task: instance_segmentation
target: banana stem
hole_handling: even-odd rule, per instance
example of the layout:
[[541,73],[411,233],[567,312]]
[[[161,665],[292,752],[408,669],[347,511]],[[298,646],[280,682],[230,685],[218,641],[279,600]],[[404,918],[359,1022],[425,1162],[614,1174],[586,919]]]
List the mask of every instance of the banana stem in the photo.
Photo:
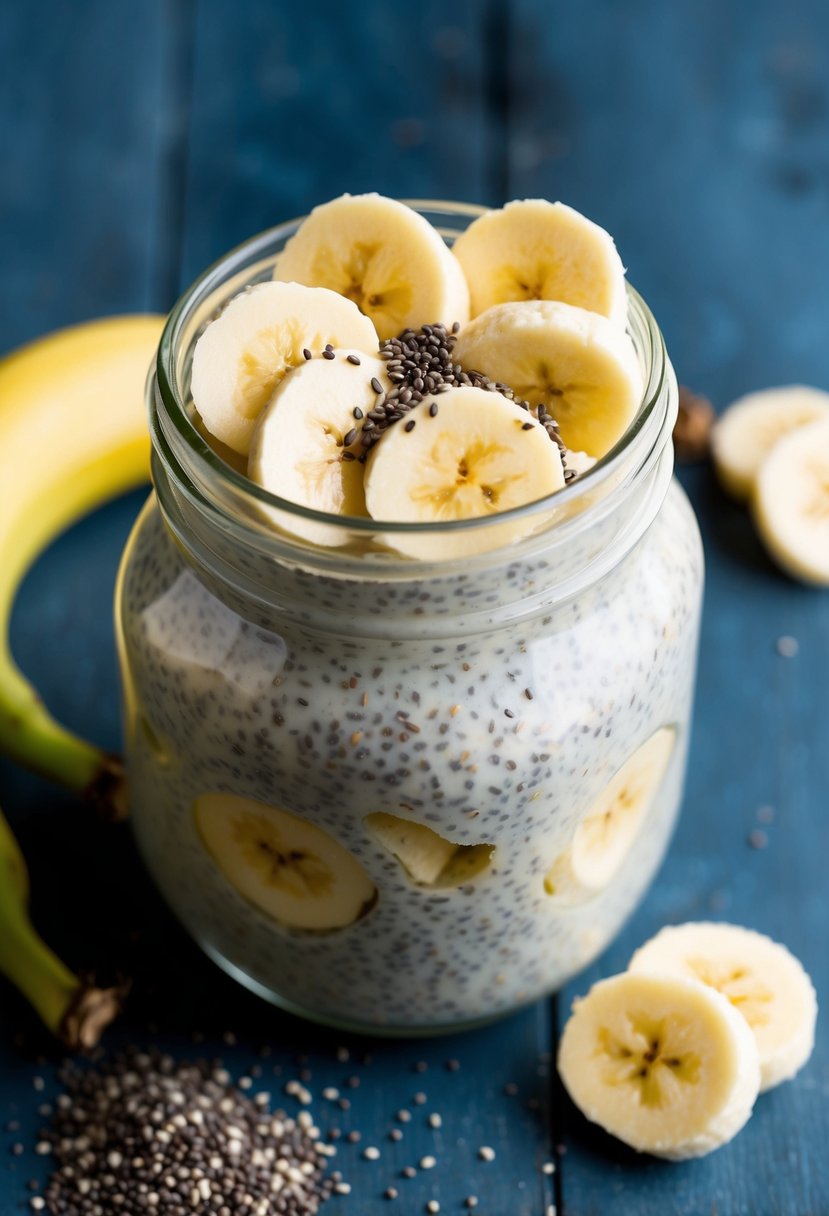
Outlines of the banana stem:
[[34,930],[25,907],[20,903],[11,904],[8,892],[4,904],[0,906],[0,970],[21,992],[35,1009],[46,1026],[71,1050],[90,1049],[96,1045],[104,1028],[112,1021],[120,1009],[122,993],[121,989],[100,989],[73,974]]
[[7,655],[0,657],[0,664],[5,670],[0,687],[0,750],[15,761],[93,802],[108,819],[117,820],[124,818],[127,811],[125,773],[119,757],[107,753],[60,725],[51,715],[34,689]]
[[46,1025],[71,1049],[94,1047],[104,1028],[118,1012],[122,993],[118,990],[100,990],[73,974],[43,941],[32,926],[28,911],[28,874],[26,864],[16,839],[4,816],[0,811],[0,972],[12,981],[35,1008]]

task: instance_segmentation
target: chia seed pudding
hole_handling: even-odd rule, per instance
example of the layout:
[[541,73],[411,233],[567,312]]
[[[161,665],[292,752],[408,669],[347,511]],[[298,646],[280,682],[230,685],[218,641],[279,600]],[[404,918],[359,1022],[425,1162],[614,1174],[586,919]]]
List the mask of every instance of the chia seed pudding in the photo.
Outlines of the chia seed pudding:
[[[140,516],[122,562],[117,605],[133,827],[141,852],[171,908],[210,955],[244,983],[292,1011],[341,1026],[392,1033],[427,1032],[478,1024],[558,988],[602,951],[645,891],[664,854],[680,801],[688,741],[702,584],[702,552],[692,510],[672,475],[670,432],[676,412],[676,383],[653,319],[632,291],[629,326],[647,385],[642,409],[628,436],[594,469],[567,484],[535,530],[512,546],[440,563],[409,560],[371,543],[370,522],[327,551],[267,528],[251,488],[214,458],[187,419],[185,389],[194,339],[221,299],[268,273],[290,227],[254,240],[199,282],[171,317],[150,396],[155,493]],[[354,914],[343,919],[344,894],[330,923],[285,923],[238,880],[238,870],[213,845],[196,809],[207,794],[252,801],[318,828],[333,867],[344,849],[354,876]],[[587,869],[587,852],[606,849],[612,809],[602,801],[658,732],[671,742],[614,847],[613,863]],[[427,838],[454,859],[427,875],[415,853]],[[438,219],[452,234],[465,218],[458,209]],[[409,824],[437,834],[407,837]],[[322,882],[320,900],[335,898]]]

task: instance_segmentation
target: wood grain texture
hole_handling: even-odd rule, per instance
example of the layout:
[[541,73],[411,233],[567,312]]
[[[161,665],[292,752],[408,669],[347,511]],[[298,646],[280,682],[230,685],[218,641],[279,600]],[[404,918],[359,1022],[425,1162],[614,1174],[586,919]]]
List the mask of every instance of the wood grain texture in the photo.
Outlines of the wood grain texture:
[[[291,6],[259,0],[150,0],[139,7],[85,0],[70,9],[38,1],[0,7],[0,241],[3,348],[83,316],[164,305],[209,261],[246,236],[346,189],[497,202],[513,194],[561,197],[611,228],[633,279],[660,317],[679,376],[723,405],[738,391],[801,379],[829,388],[826,284],[829,279],[829,19],[823,0],[794,0],[792,4],[587,0],[575,10],[540,0],[472,0],[405,11],[383,4]],[[551,1076],[549,1056],[562,1017],[553,1001],[470,1036],[418,1044],[348,1042],[352,1060],[337,1061],[339,1038],[273,1012],[220,974],[174,924],[135,859],[127,829],[104,829],[63,795],[0,762],[0,796],[31,863],[36,923],[75,967],[123,968],[135,976],[133,999],[111,1042],[154,1041],[181,1055],[217,1054],[244,1071],[269,1047],[261,1084],[278,1095],[285,1078],[309,1067],[319,1122],[362,1130],[363,1140],[340,1154],[354,1193],[330,1208],[358,1216],[419,1211],[432,1196],[450,1213],[473,1191],[491,1216],[543,1216],[552,1201],[568,1216],[622,1211],[628,1216],[824,1216],[829,1209],[829,1036],[821,1024],[815,1059],[798,1080],[761,1099],[751,1124],[732,1145],[703,1161],[677,1167],[637,1157],[585,1125]],[[829,596],[797,587],[778,575],[764,556],[744,512],[728,503],[702,467],[682,474],[701,521],[709,567],[696,719],[685,811],[669,858],[640,911],[605,957],[561,996],[561,1010],[594,979],[624,967],[633,949],[664,923],[696,917],[730,918],[778,936],[805,960],[823,997],[829,992],[829,920],[822,867],[827,853]],[[18,655],[60,717],[108,746],[119,738],[109,600],[118,556],[142,496],[133,495],[80,525],[45,556],[28,578],[13,620]],[[6,1121],[19,1118],[28,1147],[37,1122],[32,1075],[50,1076],[54,1052],[15,993],[0,990],[0,1216],[20,1212],[26,1178],[45,1172],[42,1158],[9,1156]],[[408,1103],[415,1114],[398,1146],[386,1138],[397,1110]],[[408,1182],[393,1175],[428,1151],[439,1165]],[[345,1113],[318,1098],[325,1085],[338,1086],[353,1105]],[[799,654],[785,660],[774,645],[784,633],[799,639]],[[758,825],[769,835],[767,849],[749,849],[746,837]],[[402,1193],[398,1206],[381,1199],[392,1180]],[[490,1166],[475,1155],[484,1142],[498,1154]],[[374,1164],[359,1157],[369,1142],[382,1150]],[[553,1178],[539,1170],[559,1144]],[[756,821],[762,805],[775,808],[771,825]],[[431,1110],[444,1119],[438,1132],[425,1123]]]
[[[829,347],[820,337],[829,319],[825,283],[829,268],[829,241],[819,237],[829,218],[829,27],[825,7],[807,1],[789,6],[591,3],[592,20],[572,21],[524,0],[511,7],[510,48],[513,80],[507,135],[510,194],[562,197],[612,230],[632,280],[647,297],[661,324],[680,379],[709,394],[720,408],[739,393],[770,384],[803,381],[829,389]],[[633,950],[664,924],[691,919],[731,919],[782,939],[803,960],[822,995],[829,992],[829,921],[822,867],[829,839],[824,799],[829,727],[829,596],[796,586],[776,572],[761,550],[745,511],[728,502],[706,468],[682,474],[697,511],[706,548],[707,582],[695,724],[684,812],[671,854],[642,908],[603,959],[562,994],[562,1010],[594,980],[624,968]],[[824,1029],[812,1065],[793,1083],[760,1099],[750,1124],[731,1146],[703,1161],[677,1167],[639,1158],[589,1127],[559,1092],[556,1108],[568,1151],[560,1166],[564,1214],[580,1216],[605,1213],[610,1201],[631,1213],[821,1213],[829,1208],[829,1177],[822,1148],[829,1134],[829,1047]],[[783,659],[775,648],[781,634],[799,639],[798,657]],[[767,849],[749,848],[748,834],[759,827],[769,836]],[[757,810],[772,805],[772,825],[758,823]]]
[[0,350],[5,351],[52,328],[97,315],[161,308],[156,255],[163,197],[168,111],[166,106],[169,38],[163,0],[132,6],[88,0],[69,6],[38,0],[18,5],[7,1],[0,12],[0,216],[2,220],[3,305]]

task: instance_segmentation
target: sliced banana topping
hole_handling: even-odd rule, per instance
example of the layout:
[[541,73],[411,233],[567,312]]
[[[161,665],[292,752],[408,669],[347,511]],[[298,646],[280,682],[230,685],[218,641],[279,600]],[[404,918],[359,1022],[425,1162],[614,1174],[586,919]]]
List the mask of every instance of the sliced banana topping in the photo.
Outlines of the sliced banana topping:
[[489,867],[495,850],[495,845],[459,845],[443,837],[428,826],[383,811],[367,815],[365,822],[386,849],[396,857],[413,880],[420,886],[447,888],[461,885],[473,879]]
[[211,791],[196,798],[193,807],[195,825],[207,852],[238,893],[272,919],[290,928],[327,931],[346,927],[363,917],[375,904],[378,892],[360,863],[331,834],[295,815],[249,798]]
[[328,288],[354,302],[365,315],[371,318],[381,339],[391,338],[407,327],[437,322],[464,324],[469,315],[468,287],[459,263],[430,223],[406,204],[373,193],[353,196],[347,194],[313,209],[279,257],[274,278]]
[[786,572],[803,581],[823,586],[829,585],[829,416],[793,431],[777,442],[763,462],[757,475],[753,501],[753,513],[760,536],[771,555]]
[[[486,517],[545,497],[564,486],[564,475],[558,446],[529,412],[496,392],[474,387],[457,387],[424,400],[390,428],[371,453],[366,468],[365,489],[368,512],[377,520],[428,523]],[[383,537],[388,544],[412,556],[438,560],[491,549],[527,534],[539,523],[536,516],[508,521],[489,529],[425,535],[390,533]]]
[[746,1124],[758,1093],[760,1074],[756,1045],[746,1022],[724,996],[698,981],[677,977],[628,972],[597,983],[584,998],[576,1001],[561,1040],[557,1065],[565,1088],[586,1117],[637,1150],[676,1160],[704,1155],[730,1140]]
[[376,356],[379,340],[371,322],[353,303],[332,291],[289,283],[260,283],[232,299],[220,316],[208,326],[197,342],[193,357],[191,389],[195,405],[209,433],[239,453],[248,454],[254,423],[286,372],[304,361],[304,349],[318,355],[327,344],[341,348],[353,348]]
[[[287,372],[259,417],[252,435],[247,475],[264,488],[292,502],[324,512],[345,516],[366,516],[360,437],[361,421],[375,403],[377,383],[385,389],[390,387],[383,361],[356,351],[336,350],[333,359],[313,358]],[[348,540],[345,529],[296,516],[270,507],[266,512],[280,527],[317,544],[335,546]]]
[[818,420],[829,418],[829,393],[806,386],[793,385],[759,391],[744,396],[728,407],[714,426],[711,437],[712,453],[719,478],[723,486],[732,496],[741,501],[750,499],[758,472],[765,458],[782,437],[791,431]]
[[534,406],[542,404],[559,425],[566,447],[600,458],[616,443],[631,422],[642,400],[643,379],[633,345],[627,334],[604,316],[557,301],[496,304],[469,323],[459,334],[453,357],[466,369],[478,371],[511,387],[517,396]]
[[610,234],[567,205],[537,199],[511,201],[502,210],[490,211],[474,221],[452,246],[465,273],[470,291],[471,314],[473,318],[493,305],[511,301],[557,300],[602,314],[624,330],[627,317],[627,304],[624,268]]
[[577,827],[571,846],[557,858],[544,879],[544,890],[561,904],[579,904],[596,896],[608,886],[620,871],[647,818],[649,810],[663,781],[675,743],[676,733],[673,728],[660,728],[621,767]]
[[665,928],[633,954],[629,970],[698,979],[724,995],[746,1020],[755,1037],[761,1069],[761,1090],[766,1090],[792,1077],[806,1063],[813,1049],[817,1009],[815,990],[802,965],[786,948],[760,933],[738,926],[719,923],[689,923]]

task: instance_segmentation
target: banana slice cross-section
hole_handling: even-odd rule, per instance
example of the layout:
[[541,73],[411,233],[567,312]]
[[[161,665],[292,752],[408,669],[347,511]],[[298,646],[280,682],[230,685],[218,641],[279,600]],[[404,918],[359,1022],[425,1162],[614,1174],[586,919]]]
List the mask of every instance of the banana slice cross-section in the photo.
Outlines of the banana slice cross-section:
[[756,1045],[746,1022],[724,996],[696,980],[630,972],[598,982],[584,998],[576,1001],[561,1040],[557,1065],[565,1088],[586,1117],[638,1151],[676,1160],[704,1155],[730,1140],[747,1122],[758,1093],[760,1075]]
[[601,458],[621,437],[640,406],[644,381],[632,341],[622,329],[602,315],[557,300],[496,304],[470,322],[459,335],[453,355],[466,371],[480,371],[492,379],[509,385],[517,395],[535,407],[542,403],[558,424],[567,447]]
[[561,904],[579,904],[596,896],[608,886],[621,869],[647,818],[648,812],[661,785],[675,744],[676,731],[666,726],[655,732],[621,767],[577,827],[571,846],[557,858],[544,879],[544,890]]
[[270,918],[290,928],[325,931],[343,928],[359,920],[374,906],[378,894],[366,871],[353,855],[330,834],[296,815],[243,796],[213,792],[197,797],[192,808],[196,827],[207,852],[238,893]]
[[633,954],[629,970],[687,977],[702,981],[722,993],[744,1017],[756,1039],[761,1071],[761,1091],[793,1077],[808,1059],[813,1048],[817,1010],[816,992],[802,965],[784,946],[757,932],[734,925],[718,923],[688,923],[665,928]]
[[452,246],[469,283],[471,316],[475,317],[493,305],[511,301],[534,300],[559,300],[603,315],[624,329],[627,316],[627,304],[624,268],[613,241],[606,231],[567,205],[540,199],[510,201],[503,209],[489,212],[474,221]]
[[391,338],[406,328],[439,322],[464,324],[469,316],[469,291],[460,264],[428,221],[403,203],[372,193],[354,196],[346,194],[314,209],[286,245],[277,262],[274,278],[329,288],[356,304],[372,320],[382,340]]
[[741,501],[749,499],[762,463],[775,445],[791,431],[816,421],[829,418],[829,393],[808,386],[790,385],[751,393],[734,402],[723,413],[712,430],[711,441],[713,459],[721,483],[732,496]]
[[829,586],[829,416],[787,434],[776,444],[763,462],[757,475],[753,501],[754,518],[761,537],[770,554],[781,567],[796,579],[821,586]]
[[384,812],[375,812],[366,817],[366,824],[387,850],[395,856],[416,884],[427,887],[447,888],[461,885],[475,878],[489,867],[496,847],[488,844],[470,845],[459,845],[445,838],[426,825]]
[[[544,498],[565,485],[560,449],[531,414],[499,393],[475,387],[456,387],[422,401],[391,427],[373,449],[366,467],[365,491],[367,509],[378,520],[428,523],[486,517]],[[388,533],[385,542],[410,556],[432,559],[455,557],[495,548],[529,533],[538,523],[538,517],[514,519],[482,530],[424,535]]]
[[[356,351],[336,350],[333,359],[313,358],[287,372],[259,417],[252,436],[248,464],[248,477],[268,490],[292,502],[336,515],[367,516],[363,480],[364,465],[358,460],[364,450],[359,443],[360,419],[373,408],[377,394],[372,381],[390,389],[384,362]],[[346,530],[269,508],[268,513],[281,528],[319,544],[336,546],[348,539]]]
[[191,387],[194,403],[208,431],[236,452],[248,454],[254,423],[288,369],[303,363],[305,350],[318,355],[328,345],[378,354],[378,337],[370,320],[361,313],[355,304],[332,291],[290,283],[263,282],[232,298],[219,317],[210,323],[197,342],[193,357]]

